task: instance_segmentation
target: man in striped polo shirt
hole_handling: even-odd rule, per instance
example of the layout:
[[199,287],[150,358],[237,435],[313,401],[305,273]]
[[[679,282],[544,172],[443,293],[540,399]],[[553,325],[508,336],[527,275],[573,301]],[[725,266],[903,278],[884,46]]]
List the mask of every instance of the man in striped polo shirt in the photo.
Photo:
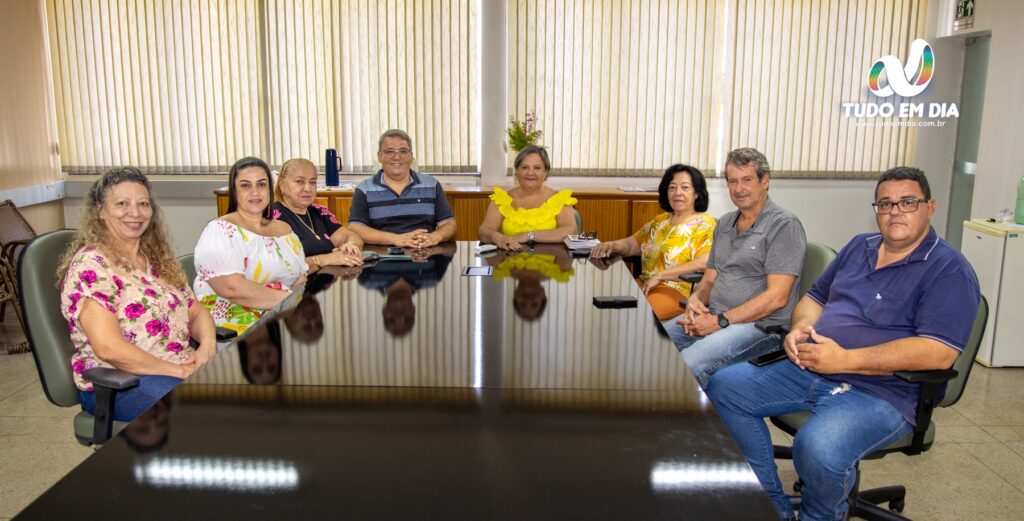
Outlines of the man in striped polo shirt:
[[456,223],[443,189],[439,182],[429,175],[415,172],[411,168],[413,158],[411,137],[402,130],[392,129],[384,132],[379,141],[378,158],[383,168],[372,177],[361,182],[354,192],[350,210],[349,228],[361,237],[366,244],[382,244],[416,248],[427,248],[452,239],[456,230]]

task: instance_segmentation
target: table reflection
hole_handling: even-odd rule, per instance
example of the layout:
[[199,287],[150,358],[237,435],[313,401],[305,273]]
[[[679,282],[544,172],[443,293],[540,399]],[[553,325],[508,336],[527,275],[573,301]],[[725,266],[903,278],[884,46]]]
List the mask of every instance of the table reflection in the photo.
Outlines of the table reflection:
[[[381,261],[365,267],[317,275],[294,306],[257,325],[188,381],[192,384],[233,384],[418,386],[559,389],[694,389],[686,368],[668,340],[660,334],[650,308],[623,265],[597,267],[585,259],[573,259],[562,245],[546,245],[529,252],[477,256],[469,243],[451,243],[402,261]],[[591,304],[594,296],[632,295],[640,304],[635,309],[597,309]],[[462,276],[464,266],[494,266],[493,277]]]

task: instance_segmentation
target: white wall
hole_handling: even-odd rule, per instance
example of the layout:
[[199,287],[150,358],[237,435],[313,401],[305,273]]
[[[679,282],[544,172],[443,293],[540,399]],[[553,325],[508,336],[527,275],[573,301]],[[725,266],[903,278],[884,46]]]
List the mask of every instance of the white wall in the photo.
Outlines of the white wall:
[[[957,42],[968,36],[991,33],[991,46],[988,67],[972,208],[972,217],[993,217],[1001,209],[1014,207],[1017,183],[1024,172],[1024,166],[1018,154],[1024,147],[1024,55],[1024,30],[1024,3],[1019,0],[987,0],[979,2],[973,28],[953,32],[950,25],[954,0],[945,0],[934,3],[939,12],[935,18],[935,32],[945,40]],[[947,152],[951,160],[952,150]]]

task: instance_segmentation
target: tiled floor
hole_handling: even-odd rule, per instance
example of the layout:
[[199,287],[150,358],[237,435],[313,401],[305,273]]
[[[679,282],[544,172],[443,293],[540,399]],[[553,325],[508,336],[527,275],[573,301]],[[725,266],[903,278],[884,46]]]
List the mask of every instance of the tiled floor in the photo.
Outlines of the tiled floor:
[[[937,411],[938,435],[935,447],[920,456],[891,455],[881,460],[863,462],[863,488],[900,483],[908,487],[905,515],[915,519],[940,520],[982,519],[991,520],[1017,520],[1024,511],[1024,392],[1024,369],[990,369],[976,365],[964,396],[955,407]],[[6,355],[6,343],[23,340],[22,332],[8,322],[0,325],[0,521],[8,520],[89,455],[93,450],[79,445],[71,433],[71,419],[76,410],[54,407],[46,399],[39,384],[31,354]],[[796,480],[790,463],[779,462],[784,482]],[[779,440],[786,440],[786,435],[776,431]]]

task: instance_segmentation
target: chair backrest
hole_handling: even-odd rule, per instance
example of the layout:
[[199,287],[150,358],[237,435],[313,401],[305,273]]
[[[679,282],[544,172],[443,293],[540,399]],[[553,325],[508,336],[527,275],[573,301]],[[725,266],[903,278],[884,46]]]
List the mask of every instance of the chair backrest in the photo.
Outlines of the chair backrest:
[[[36,232],[18,210],[16,206],[12,201],[8,199],[0,203],[0,246],[5,245],[13,241],[29,241],[33,239],[37,236]],[[13,265],[16,261],[17,255],[15,251],[8,259]]]
[[178,257],[177,260],[185,274],[186,282],[189,287],[192,287],[195,282],[196,276],[197,276],[194,261],[194,253],[190,253]]
[[59,406],[68,407],[78,404],[77,389],[74,385],[70,361],[74,349],[68,331],[68,324],[60,309],[61,293],[55,282],[55,274],[59,261],[75,234],[75,230],[59,230],[39,236],[25,247],[18,259],[17,271],[20,301],[24,315],[25,333],[32,350],[45,394],[51,402]]
[[989,310],[986,298],[982,295],[969,338],[962,351],[954,363],[953,367],[957,372],[957,376],[948,382],[943,400],[937,405],[941,407],[947,407],[956,403],[962,395],[968,378],[975,361],[977,353],[981,344],[987,322]]
[[800,280],[799,297],[802,298],[836,256],[836,252],[827,246],[819,243],[807,241],[803,267],[801,273]]
[[577,227],[577,233],[583,233],[583,225],[582,218],[578,210],[574,206],[573,209],[574,215]]

